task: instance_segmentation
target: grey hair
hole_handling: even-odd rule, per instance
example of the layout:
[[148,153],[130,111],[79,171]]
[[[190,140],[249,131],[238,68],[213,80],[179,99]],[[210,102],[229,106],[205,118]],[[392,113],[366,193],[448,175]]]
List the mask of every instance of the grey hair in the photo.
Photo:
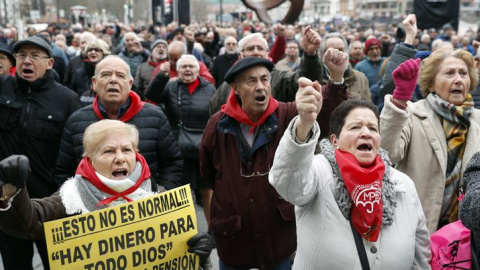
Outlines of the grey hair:
[[351,51],[352,47],[353,49],[354,44],[359,43],[362,48],[362,53],[363,51],[363,46],[362,42],[358,40],[355,40],[351,42],[348,47],[348,51]]
[[320,54],[318,55],[322,55],[325,53],[326,49],[326,41],[331,38],[339,38],[343,41],[344,45],[344,52],[348,53],[348,44],[346,39],[341,33],[337,32],[333,32],[325,35],[322,39],[320,47]]
[[176,64],[176,68],[178,71],[182,62],[183,64],[183,61],[189,59],[194,61],[194,64],[198,71],[199,69],[199,65],[198,61],[196,57],[190,54],[184,54],[177,60]]
[[105,57],[96,65],[95,72],[94,76],[97,77],[99,74],[99,70],[101,69],[97,68],[103,63],[101,62],[107,61],[107,60],[112,58],[116,58],[121,60],[123,65],[126,67],[127,71],[127,78],[133,78],[131,75],[130,66],[121,58],[117,55],[109,55]]
[[250,40],[255,39],[260,39],[268,52],[269,47],[267,42],[261,33],[251,33],[253,34],[249,34],[244,37],[238,42],[238,46],[237,50],[239,53],[243,51],[245,44],[249,42]]

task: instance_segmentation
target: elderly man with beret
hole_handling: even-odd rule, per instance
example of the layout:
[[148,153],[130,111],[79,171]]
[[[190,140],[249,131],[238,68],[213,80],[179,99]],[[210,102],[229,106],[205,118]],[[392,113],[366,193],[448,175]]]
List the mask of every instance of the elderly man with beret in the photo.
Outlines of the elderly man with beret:
[[[0,160],[15,154],[26,155],[29,159],[32,172],[27,182],[27,190],[31,198],[41,198],[52,195],[57,189],[54,179],[54,172],[62,130],[69,116],[81,107],[76,93],[55,81],[52,69],[54,62],[50,44],[40,37],[34,36],[16,43],[13,48],[13,54],[16,64],[16,76],[0,76]],[[0,250],[4,268],[17,270],[32,269],[33,245],[31,240],[24,240],[6,234],[0,230]],[[36,241],[37,247],[44,263],[44,269],[49,269],[46,246],[44,241]]]
[[[220,270],[257,268],[262,269],[291,269],[291,257],[296,249],[296,239],[294,207],[282,198],[268,182],[268,176],[275,152],[281,138],[290,121],[297,113],[296,104],[279,102],[272,96],[271,75],[274,65],[271,61],[262,58],[248,57],[240,60],[227,71],[225,81],[233,87],[222,110],[211,117],[205,130],[201,145],[200,164],[202,175],[213,190],[209,223],[209,229],[215,236],[220,263]],[[324,56],[324,62],[331,72],[331,81],[322,88],[317,82],[313,83],[307,78],[298,79],[298,87],[311,87],[312,96],[319,102],[333,104],[324,110],[333,110],[339,100],[330,98],[345,90],[345,86],[341,81],[348,62],[348,55],[335,49],[329,49]],[[321,116],[325,113],[322,108]]]

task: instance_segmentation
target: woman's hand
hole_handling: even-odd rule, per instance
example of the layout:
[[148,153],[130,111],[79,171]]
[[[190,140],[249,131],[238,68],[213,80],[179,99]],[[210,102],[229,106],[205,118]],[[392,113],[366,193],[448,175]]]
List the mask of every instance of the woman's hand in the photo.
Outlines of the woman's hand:
[[316,120],[317,116],[320,112],[323,104],[322,89],[320,85],[317,81],[313,82],[306,78],[302,77],[298,80],[299,89],[296,95],[296,105],[299,116],[300,116],[296,124],[296,135],[298,140],[302,142],[306,140]]
[[17,190],[25,187],[26,181],[30,174],[30,170],[29,161],[27,157],[22,155],[13,155],[0,161],[0,184],[2,188],[2,193],[1,199],[5,200],[11,197],[16,194]]
[[201,265],[205,263],[208,258],[209,257],[212,250],[215,246],[213,237],[211,236],[207,233],[199,233],[191,238],[186,242],[189,247],[188,251],[195,254],[199,255],[200,259]]
[[400,101],[405,105],[407,101],[411,99],[416,86],[418,76],[419,68],[420,58],[416,59],[409,59],[401,64],[393,71],[392,76],[396,87],[393,93],[393,99]]

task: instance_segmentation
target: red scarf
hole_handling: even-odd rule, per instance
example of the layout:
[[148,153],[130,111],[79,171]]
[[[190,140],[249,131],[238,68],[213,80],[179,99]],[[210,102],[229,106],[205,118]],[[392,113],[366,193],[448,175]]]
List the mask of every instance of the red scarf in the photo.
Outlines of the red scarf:
[[382,223],[383,206],[382,195],[382,184],[385,171],[385,165],[381,158],[377,155],[375,163],[369,167],[361,167],[354,155],[348,152],[343,151],[336,149],[335,155],[341,176],[343,179],[348,192],[353,202],[351,213],[352,222],[354,227],[360,235],[369,241],[376,242],[379,235]]
[[250,133],[253,133],[256,127],[262,125],[265,121],[278,107],[278,101],[270,95],[269,103],[266,110],[257,122],[253,122],[247,115],[243,110],[238,102],[237,97],[232,88],[231,90],[226,104],[222,105],[221,110],[224,113],[228,115],[241,123],[251,126]]
[[[129,94],[131,101],[130,107],[127,110],[118,120],[122,121],[123,122],[127,122],[131,120],[144,106],[146,102],[142,102],[140,97],[134,91],[130,91]],[[98,101],[98,96],[97,94],[93,102],[93,109],[95,114],[100,120],[104,119],[104,117],[100,111]]]
[[193,96],[194,91],[196,90],[200,83],[200,81],[197,76],[197,79],[194,81],[188,84],[187,85],[188,90],[191,96],[192,94]]
[[165,59],[163,59],[157,62],[152,61],[151,59],[148,61],[149,65],[154,66],[152,67],[157,67],[161,64],[167,61],[166,57]]
[[88,181],[97,188],[102,191],[108,194],[112,195],[112,197],[106,198],[99,202],[99,205],[105,205],[110,203],[120,198],[120,197],[124,199],[128,202],[133,201],[126,196],[137,190],[140,185],[146,180],[150,178],[151,174],[148,165],[145,160],[143,156],[138,153],[136,155],[136,160],[141,163],[142,169],[141,174],[138,180],[135,185],[122,192],[118,192],[112,189],[103,183],[98,177],[88,157],[84,157],[80,162],[75,173],[81,176]]

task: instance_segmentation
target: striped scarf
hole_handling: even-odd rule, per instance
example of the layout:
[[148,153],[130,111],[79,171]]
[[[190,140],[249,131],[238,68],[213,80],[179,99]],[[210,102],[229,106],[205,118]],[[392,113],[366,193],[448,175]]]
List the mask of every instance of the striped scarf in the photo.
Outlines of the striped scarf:
[[463,104],[458,107],[444,100],[437,95],[433,93],[427,96],[427,101],[435,112],[442,118],[442,125],[445,133],[447,146],[447,163],[445,189],[440,220],[439,227],[458,220],[458,199],[461,176],[462,161],[464,152],[467,133],[473,108],[473,101],[470,93],[468,94]]

